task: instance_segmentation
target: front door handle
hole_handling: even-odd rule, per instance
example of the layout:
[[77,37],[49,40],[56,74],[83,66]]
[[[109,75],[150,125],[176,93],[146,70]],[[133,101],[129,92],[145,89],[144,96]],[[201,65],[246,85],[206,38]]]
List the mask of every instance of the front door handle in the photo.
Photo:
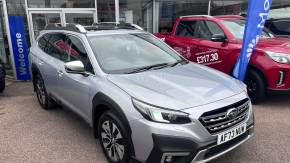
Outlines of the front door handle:
[[59,77],[62,77],[64,73],[63,72],[62,70],[58,70],[57,72]]

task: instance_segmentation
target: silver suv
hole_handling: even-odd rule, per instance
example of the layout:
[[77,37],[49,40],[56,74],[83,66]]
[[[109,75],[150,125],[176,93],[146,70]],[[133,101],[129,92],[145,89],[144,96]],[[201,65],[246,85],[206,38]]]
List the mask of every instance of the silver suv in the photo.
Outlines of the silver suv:
[[33,75],[34,88],[40,105],[45,109],[49,109],[58,104],[70,109],[84,119],[93,129],[95,137],[98,138],[108,161],[112,163],[145,162],[151,163],[204,162],[211,160],[231,150],[245,142],[253,136],[254,119],[252,105],[247,95],[246,88],[244,84],[222,73],[204,66],[189,62],[159,39],[134,25],[122,24],[102,24],[85,27],[78,25],[67,24],[65,28],[57,25],[49,25],[38,37],[30,50],[31,71]]

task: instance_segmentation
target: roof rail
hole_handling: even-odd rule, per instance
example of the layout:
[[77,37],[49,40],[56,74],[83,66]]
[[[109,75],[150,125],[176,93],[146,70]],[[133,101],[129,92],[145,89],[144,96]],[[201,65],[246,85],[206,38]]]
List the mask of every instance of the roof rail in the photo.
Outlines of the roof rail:
[[106,30],[123,29],[134,29],[143,30],[143,28],[135,24],[133,24],[122,22],[118,23],[114,22],[102,22],[98,23],[92,23],[94,24],[90,27],[91,26],[87,26],[85,27],[89,30]]
[[184,18],[197,17],[206,17],[204,18],[213,17],[209,15],[186,15],[184,16],[180,16],[180,18]]
[[45,28],[45,30],[66,30],[76,32],[82,33],[86,33],[87,31],[82,25],[78,24],[74,24],[68,23],[64,25],[66,26],[63,26],[59,23],[55,23],[53,24],[48,24]]
[[122,22],[118,23],[114,22],[102,22],[100,23],[95,23],[90,26],[83,26],[79,24],[74,24],[68,23],[63,26],[63,25],[59,23],[49,24],[45,27],[45,30],[66,30],[81,33],[86,33],[87,31],[106,30],[125,29],[135,29],[142,30],[144,29],[135,24],[131,24]]

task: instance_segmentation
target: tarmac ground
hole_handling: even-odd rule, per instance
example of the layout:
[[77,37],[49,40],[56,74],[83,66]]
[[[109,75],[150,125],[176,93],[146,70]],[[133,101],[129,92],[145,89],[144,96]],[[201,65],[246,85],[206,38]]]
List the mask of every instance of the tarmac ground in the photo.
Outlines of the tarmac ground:
[[[93,138],[92,130],[86,123],[73,113],[67,110],[59,108],[49,111],[42,110],[39,105],[32,89],[32,84],[29,82],[8,82],[7,88],[0,97],[0,163],[30,162],[84,162],[107,163],[97,139]],[[254,106],[255,114],[255,134],[253,138],[244,144],[223,156],[210,162],[212,163],[290,163],[290,95],[270,95],[262,104]]]

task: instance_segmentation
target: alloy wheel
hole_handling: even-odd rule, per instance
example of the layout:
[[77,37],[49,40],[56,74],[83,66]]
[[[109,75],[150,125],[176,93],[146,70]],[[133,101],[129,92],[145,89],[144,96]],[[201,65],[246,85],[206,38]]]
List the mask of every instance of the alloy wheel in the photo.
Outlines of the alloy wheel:
[[108,156],[112,161],[117,162],[123,160],[125,149],[123,142],[123,137],[119,129],[116,124],[111,121],[107,120],[108,121],[104,121],[101,127],[101,136],[102,144]]
[[38,78],[36,81],[36,91],[37,97],[39,101],[42,105],[45,105],[46,99],[45,90],[43,82],[42,83],[41,79]]

